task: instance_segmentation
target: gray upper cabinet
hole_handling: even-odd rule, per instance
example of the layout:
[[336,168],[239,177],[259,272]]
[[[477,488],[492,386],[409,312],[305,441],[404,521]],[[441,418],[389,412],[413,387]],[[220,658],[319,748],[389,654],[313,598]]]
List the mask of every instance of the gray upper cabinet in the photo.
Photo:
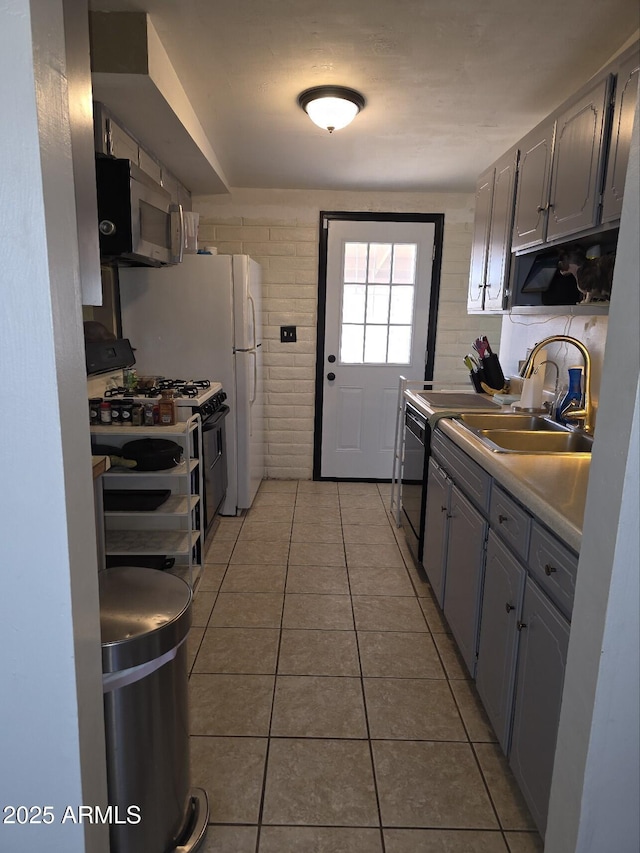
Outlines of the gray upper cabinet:
[[510,266],[510,249],[518,149],[513,149],[501,158],[479,178],[476,190],[476,206],[468,298],[468,313],[503,311]]
[[487,267],[484,306],[485,311],[502,311],[505,306],[505,300],[509,277],[511,252],[510,248],[514,211],[514,202],[518,156],[518,149],[513,149],[501,158],[495,165],[495,173],[490,231],[487,258]]
[[514,251],[529,248],[575,234],[597,226],[603,168],[607,107],[609,103],[612,75],[607,75],[590,85],[569,102],[552,118],[538,127],[520,143],[521,150],[512,245]]
[[603,224],[614,221],[621,217],[623,196],[633,125],[635,107],[637,96],[640,65],[640,47],[636,44],[620,58],[617,70],[615,92],[615,102],[603,198],[602,217]]
[[519,143],[520,157],[514,219],[512,245],[513,251],[540,245],[545,240],[549,190],[555,126],[555,121],[551,120],[535,129]]
[[613,76],[608,75],[589,88],[557,116],[550,193],[546,240],[556,240],[596,226],[598,219],[603,170],[606,121]]
[[495,170],[493,167],[480,176],[476,185],[474,226],[468,296],[468,313],[482,311],[484,307],[484,296],[486,281],[487,259],[491,220],[491,215]]
[[141,146],[139,149],[139,165],[142,171],[152,178],[156,183],[161,184],[162,176],[162,168],[159,162],[153,157],[147,153]]
[[125,130],[118,124],[113,119],[109,118],[107,122],[109,145],[109,149],[108,153],[115,157],[120,158],[128,159],[138,166],[140,165],[139,156],[139,146],[136,140]]
[[191,193],[155,156],[140,145],[135,137],[125,129],[106,106],[98,101],[93,103],[94,130],[93,128],[95,152],[130,160],[157,183],[165,187],[170,194],[173,203],[182,205],[183,209],[188,211],[192,210]]

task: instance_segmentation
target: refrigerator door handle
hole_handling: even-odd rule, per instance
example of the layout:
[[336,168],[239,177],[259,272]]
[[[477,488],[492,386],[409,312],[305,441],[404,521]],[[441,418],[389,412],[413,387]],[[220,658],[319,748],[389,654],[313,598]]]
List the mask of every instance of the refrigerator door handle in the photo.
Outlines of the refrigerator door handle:
[[250,303],[252,315],[252,319],[253,341],[249,344],[249,349],[253,349],[257,346],[256,323],[256,312],[254,299],[252,298],[250,294],[247,294],[248,302]]
[[257,374],[257,354],[254,350],[250,354],[253,359],[253,392],[250,398],[250,404],[255,403],[257,396],[257,383],[258,379]]

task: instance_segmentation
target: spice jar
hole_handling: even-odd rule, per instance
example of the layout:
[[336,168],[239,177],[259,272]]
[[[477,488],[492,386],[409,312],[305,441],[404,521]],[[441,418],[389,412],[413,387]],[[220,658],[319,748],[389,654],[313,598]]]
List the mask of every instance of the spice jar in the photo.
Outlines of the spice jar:
[[175,398],[175,394],[173,390],[163,390],[161,393],[161,398],[159,404],[159,424],[162,426],[166,426],[175,424],[176,419]]
[[96,425],[100,423],[100,406],[102,402],[102,398],[89,398],[89,405],[90,425]]
[[154,403],[146,403],[144,406],[144,426],[154,426]]
[[131,422],[133,426],[142,426],[144,417],[144,407],[140,404],[134,404],[132,410],[132,417]]
[[111,421],[112,425],[119,425],[121,422],[121,401],[113,401],[111,404]]
[[111,425],[112,419],[111,402],[104,400],[100,405],[100,423],[104,425]]
[[132,414],[133,406],[133,401],[129,399],[125,399],[121,405],[120,421],[122,425],[131,425]]

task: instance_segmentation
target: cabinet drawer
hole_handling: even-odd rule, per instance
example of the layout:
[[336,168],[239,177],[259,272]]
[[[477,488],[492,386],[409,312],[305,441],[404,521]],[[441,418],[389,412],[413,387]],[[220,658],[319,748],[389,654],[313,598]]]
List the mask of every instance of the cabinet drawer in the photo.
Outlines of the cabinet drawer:
[[529,557],[529,568],[540,585],[568,619],[571,617],[574,596],[577,571],[578,557],[538,523],[534,521],[532,530]]
[[476,506],[486,514],[489,508],[489,498],[491,487],[491,476],[479,466],[437,429],[432,432],[431,451],[438,458],[452,478]]
[[494,483],[491,494],[490,507],[490,525],[497,533],[513,550],[516,554],[526,559],[528,553],[531,525],[531,518],[528,513],[505,492]]

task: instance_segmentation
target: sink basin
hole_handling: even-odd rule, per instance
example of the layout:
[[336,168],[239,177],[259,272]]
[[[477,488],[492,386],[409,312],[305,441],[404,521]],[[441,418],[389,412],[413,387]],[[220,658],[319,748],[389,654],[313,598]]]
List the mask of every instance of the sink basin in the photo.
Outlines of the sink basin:
[[561,429],[557,431],[545,431],[541,429],[527,430],[510,430],[485,429],[477,431],[479,438],[495,452],[538,454],[562,454],[591,453],[593,438],[583,433],[568,431]]
[[540,430],[565,432],[566,428],[562,425],[545,417],[528,414],[507,413],[503,414],[497,413],[488,413],[486,414],[461,414],[458,419],[473,430],[499,429],[510,430],[523,430],[536,431]]

